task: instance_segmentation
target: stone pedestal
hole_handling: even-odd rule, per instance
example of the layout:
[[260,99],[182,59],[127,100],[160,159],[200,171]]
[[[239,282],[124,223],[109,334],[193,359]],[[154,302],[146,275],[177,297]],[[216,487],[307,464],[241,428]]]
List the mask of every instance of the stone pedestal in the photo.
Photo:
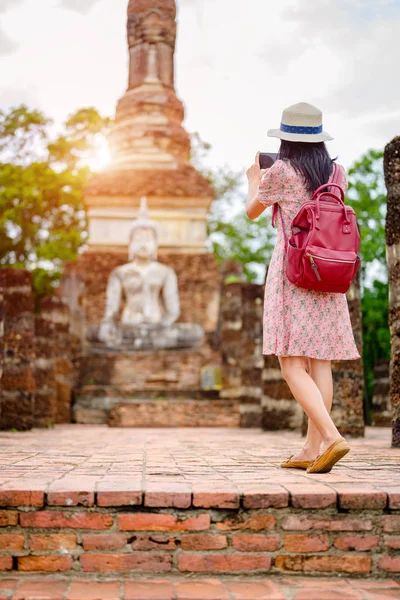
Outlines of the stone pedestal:
[[201,384],[201,372],[206,367],[219,367],[221,363],[220,352],[206,345],[195,349],[185,350],[175,350],[115,352],[88,346],[78,365],[80,376],[78,384],[75,390],[74,420],[79,423],[108,423],[112,426],[162,427],[193,426],[229,426],[234,427],[239,425],[239,403],[231,399],[225,400],[218,390],[204,390]]

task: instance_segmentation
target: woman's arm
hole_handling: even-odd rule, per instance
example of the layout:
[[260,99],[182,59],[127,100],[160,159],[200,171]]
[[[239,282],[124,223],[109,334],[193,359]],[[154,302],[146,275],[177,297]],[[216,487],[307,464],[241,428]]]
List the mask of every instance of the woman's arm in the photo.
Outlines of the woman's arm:
[[258,194],[260,181],[263,173],[259,165],[259,152],[257,152],[255,159],[255,163],[248,169],[246,173],[248,180],[248,192],[246,202],[246,211],[247,217],[251,220],[253,220],[263,213],[266,207],[258,201]]

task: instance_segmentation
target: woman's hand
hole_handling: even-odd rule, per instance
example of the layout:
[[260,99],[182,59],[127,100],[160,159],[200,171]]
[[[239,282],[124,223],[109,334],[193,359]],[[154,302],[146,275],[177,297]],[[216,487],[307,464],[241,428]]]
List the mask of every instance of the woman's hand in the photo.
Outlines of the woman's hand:
[[253,220],[259,216],[264,211],[266,207],[256,200],[257,198],[260,181],[262,176],[265,171],[260,168],[259,161],[259,153],[258,151],[255,157],[255,162],[246,172],[248,180],[248,192],[246,202],[246,213],[249,219]]
[[255,158],[255,162],[248,168],[246,173],[249,183],[257,182],[257,184],[260,180],[262,176],[263,172],[260,167],[259,162],[259,152],[257,152]]

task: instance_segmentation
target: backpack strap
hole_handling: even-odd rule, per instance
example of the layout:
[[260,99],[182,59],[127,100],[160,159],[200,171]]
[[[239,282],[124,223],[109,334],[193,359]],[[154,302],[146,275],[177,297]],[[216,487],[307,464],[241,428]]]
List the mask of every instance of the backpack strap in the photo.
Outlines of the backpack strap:
[[[287,252],[288,238],[286,233],[282,214],[282,210],[278,203],[274,203],[272,213],[272,226],[275,227],[276,217],[279,211],[284,241],[284,245],[285,253]],[[342,176],[340,168],[333,162],[333,170],[331,184],[340,185],[342,188]]]

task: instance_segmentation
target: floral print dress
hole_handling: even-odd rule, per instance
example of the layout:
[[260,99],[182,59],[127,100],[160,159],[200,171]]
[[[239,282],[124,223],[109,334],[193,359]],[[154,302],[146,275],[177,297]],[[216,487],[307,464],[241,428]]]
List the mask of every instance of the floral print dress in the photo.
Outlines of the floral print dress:
[[[288,280],[286,274],[286,258],[282,228],[282,223],[280,217],[276,219],[277,239],[268,270],[265,292],[263,322],[263,355],[273,354],[279,356],[302,356],[327,360],[352,360],[360,357],[354,339],[346,295],[341,293],[318,292],[297,287]],[[258,194],[258,201],[268,208],[277,202],[280,207],[286,234],[289,238],[291,223],[302,203],[310,199],[310,195],[301,176],[294,169],[288,161],[277,160],[272,167],[265,172],[260,182]],[[347,178],[344,168],[340,166],[342,173],[344,190],[347,190]]]

